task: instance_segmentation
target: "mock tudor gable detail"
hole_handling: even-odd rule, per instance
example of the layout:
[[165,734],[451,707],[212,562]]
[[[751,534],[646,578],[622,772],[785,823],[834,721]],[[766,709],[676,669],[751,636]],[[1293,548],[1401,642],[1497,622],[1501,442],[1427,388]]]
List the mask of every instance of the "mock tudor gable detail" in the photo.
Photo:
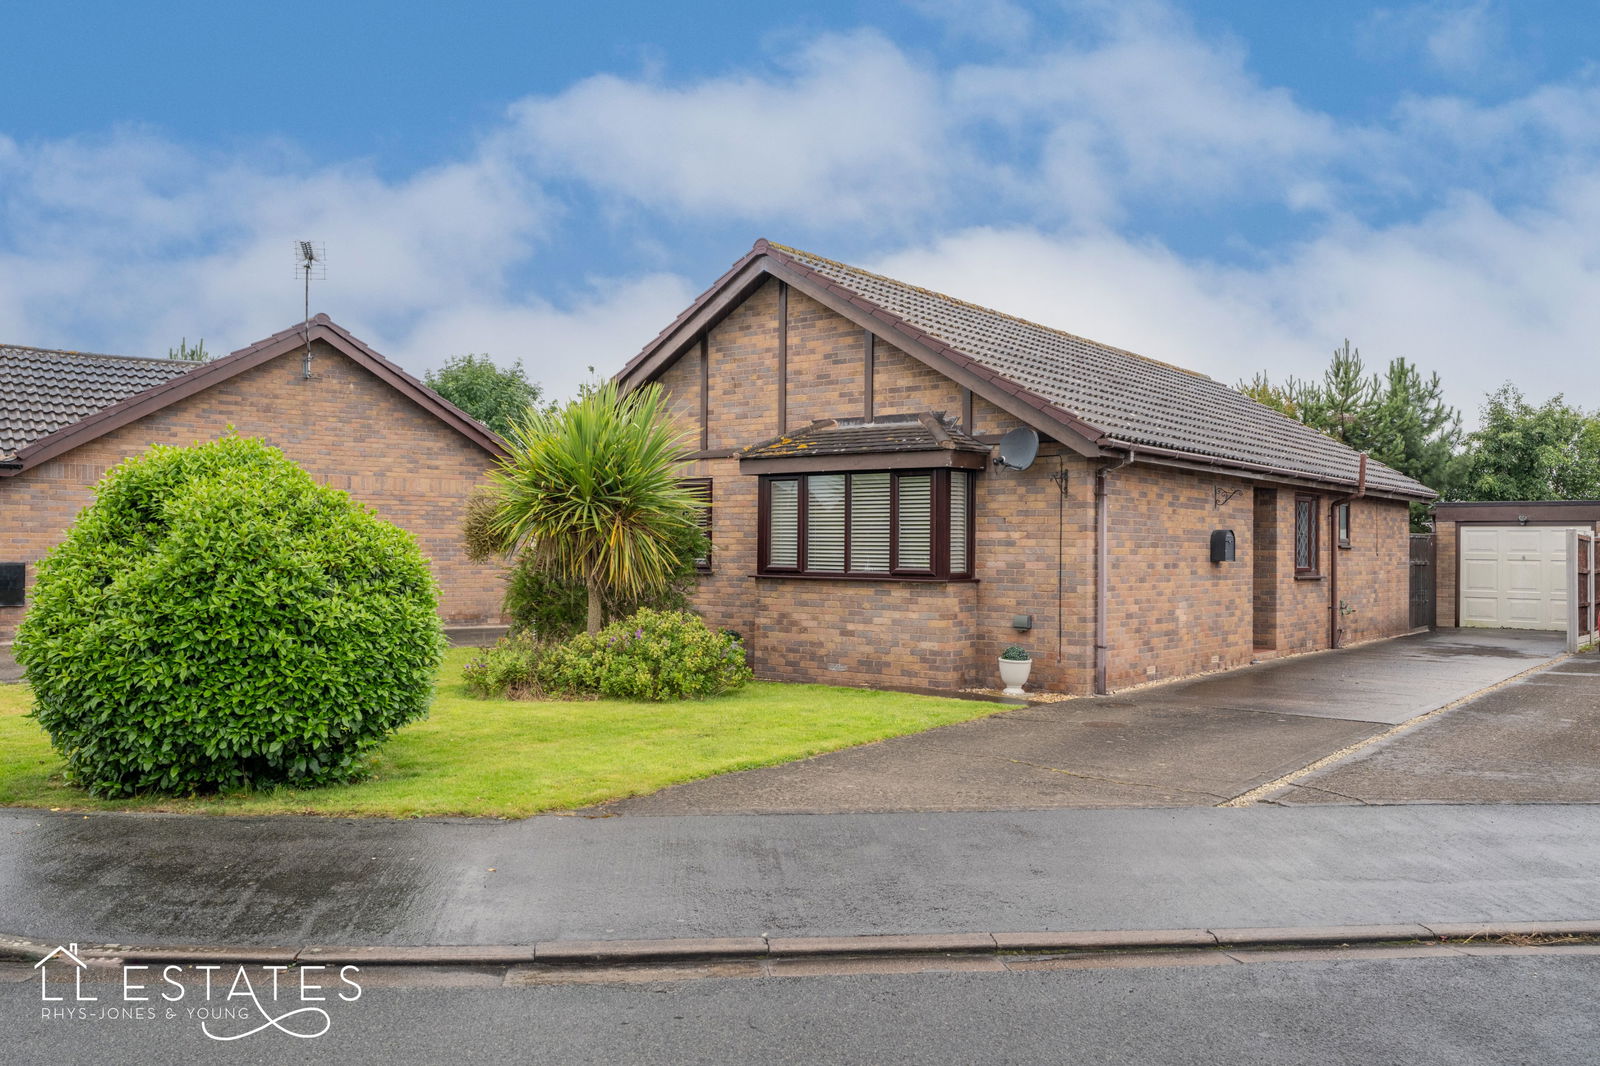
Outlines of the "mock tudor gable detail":
[[[770,277],[796,289],[1087,458],[1141,452],[1147,461],[1232,471],[1246,477],[1355,488],[1359,477],[1359,456],[1350,448],[1205,376],[1164,363],[763,239],[626,365],[616,378],[630,389],[659,376]],[[1369,462],[1364,491],[1368,495],[1411,500],[1433,499],[1433,490],[1377,462]]]

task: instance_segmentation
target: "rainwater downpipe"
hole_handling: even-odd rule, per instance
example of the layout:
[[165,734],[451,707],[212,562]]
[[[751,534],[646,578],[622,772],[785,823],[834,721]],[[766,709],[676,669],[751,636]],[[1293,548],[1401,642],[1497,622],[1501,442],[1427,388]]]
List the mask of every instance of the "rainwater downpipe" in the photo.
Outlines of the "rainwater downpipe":
[[1108,547],[1108,509],[1106,485],[1107,474],[1133,463],[1136,450],[1130,446],[1126,456],[1118,462],[1100,466],[1095,475],[1096,574],[1094,646],[1094,693],[1098,695],[1108,693],[1108,652],[1107,615],[1109,554]]
[[1356,491],[1335,499],[1329,510],[1330,533],[1329,606],[1330,615],[1329,630],[1329,647],[1336,649],[1342,646],[1341,603],[1339,596],[1339,568],[1340,548],[1338,535],[1339,529],[1338,513],[1340,508],[1365,494],[1368,454],[1364,452],[1360,454]]

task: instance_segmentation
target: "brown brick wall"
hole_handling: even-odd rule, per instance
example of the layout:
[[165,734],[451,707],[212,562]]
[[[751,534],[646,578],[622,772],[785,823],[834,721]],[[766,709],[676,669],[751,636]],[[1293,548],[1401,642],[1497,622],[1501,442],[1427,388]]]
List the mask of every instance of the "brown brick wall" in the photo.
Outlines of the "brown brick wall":
[[1409,508],[1404,502],[1365,498],[1352,501],[1351,548],[1336,548],[1328,516],[1334,495],[1317,493],[1319,524],[1318,569],[1314,577],[1296,576],[1293,558],[1295,489],[1285,488],[1278,491],[1278,649],[1281,654],[1328,648],[1331,607],[1330,568],[1332,552],[1339,552],[1339,599],[1354,612],[1341,614],[1344,644],[1403,633],[1409,630]]
[[956,384],[894,346],[884,342],[877,345],[875,357],[874,401],[875,415],[916,413],[925,411],[942,412],[959,421],[961,411],[960,388]]
[[1279,535],[1280,521],[1277,508],[1277,489],[1256,487],[1251,490],[1253,500],[1251,560],[1252,565],[1254,608],[1253,641],[1256,647],[1265,650],[1276,649],[1278,637],[1277,629],[1279,588],[1277,579],[1282,567],[1279,549]]
[[712,413],[708,445],[713,450],[740,447],[773,437],[779,432],[777,404],[777,281],[768,280],[710,331],[708,339],[710,374],[708,405]]
[[[756,578],[757,478],[740,473],[736,459],[697,460],[684,473],[714,479],[714,570],[700,580],[695,603],[710,623],[743,633],[760,676],[834,683],[948,688],[998,684],[996,659],[1006,643],[1021,643],[1035,657],[1032,685],[1081,693],[1093,687],[1094,579],[1094,463],[1046,440],[1038,461],[1027,471],[988,469],[978,477],[975,514],[975,582],[925,583]],[[1109,677],[1113,688],[1250,662],[1258,636],[1268,635],[1285,651],[1327,646],[1327,583],[1293,581],[1293,489],[1284,485],[1263,508],[1271,566],[1255,559],[1256,501],[1253,482],[1136,463],[1109,476]],[[710,332],[710,448],[737,448],[775,435],[777,423],[778,289],[769,281]],[[789,292],[788,425],[794,429],[816,419],[861,415],[864,390],[861,329],[801,294]],[[1360,500],[1356,515],[1357,547],[1342,554],[1341,596],[1355,606],[1346,640],[1405,630],[1405,505]],[[876,414],[942,411],[961,417],[960,387],[881,339],[876,346],[874,394]],[[694,351],[659,378],[671,389],[692,392],[674,403],[698,438],[698,365]],[[973,398],[974,433],[1001,434],[1021,423],[982,398]],[[1234,563],[1209,563],[1210,532],[1233,528],[1238,552]],[[1262,623],[1253,607],[1258,586],[1277,609]],[[1033,615],[1031,631],[1012,629],[1015,615]]]
[[[1244,665],[1253,657],[1252,562],[1254,501],[1249,483],[1235,479],[1138,464],[1108,474],[1108,683],[1112,690],[1148,681]],[[1210,563],[1210,533],[1215,529],[1233,529],[1237,541],[1234,562]]]
[[701,446],[700,419],[701,351],[698,344],[657,378],[667,395],[668,407],[677,430],[683,434],[686,445],[690,450],[699,450]]
[[760,676],[784,680],[876,687],[954,687],[969,671],[973,652],[975,603],[978,587],[970,582],[929,583],[757,578],[757,618],[752,641],[753,665]]
[[1409,594],[1410,566],[1409,562],[1410,528],[1408,504],[1364,498],[1352,502],[1350,549],[1338,549],[1339,566],[1338,585],[1339,599],[1350,609],[1341,613],[1342,643],[1348,644],[1409,631],[1410,627]]
[[[441,613],[449,622],[497,622],[503,585],[498,566],[471,563],[464,554],[459,530],[467,493],[493,463],[489,455],[332,348],[320,343],[315,352],[313,380],[303,380],[301,354],[289,354],[236,376],[13,477],[0,479],[0,537],[6,561],[28,561],[30,583],[34,567],[92,497],[92,486],[111,466],[156,444],[182,445],[220,436],[231,426],[242,435],[263,437],[327,484],[347,491],[416,537],[441,587]],[[23,610],[0,608],[0,641],[10,640]]]
[[[865,330],[829,310],[806,295],[791,289],[788,298],[789,328],[787,356],[788,376],[788,428],[795,429],[824,418],[859,417],[864,413],[864,364]],[[883,358],[881,343],[875,357]]]

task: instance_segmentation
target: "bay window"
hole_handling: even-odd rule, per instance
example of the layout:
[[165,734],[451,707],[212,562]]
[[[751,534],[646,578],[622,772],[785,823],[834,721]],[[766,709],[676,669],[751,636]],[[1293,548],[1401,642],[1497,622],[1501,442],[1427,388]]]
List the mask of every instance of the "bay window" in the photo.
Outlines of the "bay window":
[[917,579],[960,579],[972,576],[973,475],[968,471],[946,469],[776,475],[763,477],[760,482],[758,572],[771,575],[856,576]]

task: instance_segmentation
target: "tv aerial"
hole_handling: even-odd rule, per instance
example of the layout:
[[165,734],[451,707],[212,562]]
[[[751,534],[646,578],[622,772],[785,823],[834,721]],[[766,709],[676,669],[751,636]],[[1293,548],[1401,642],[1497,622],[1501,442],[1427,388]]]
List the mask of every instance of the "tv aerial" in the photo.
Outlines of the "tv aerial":
[[303,379],[311,379],[311,350],[309,332],[309,289],[311,280],[326,280],[326,259],[325,246],[322,242],[295,241],[294,248],[296,278],[303,281],[304,304],[303,333],[305,348],[303,364]]
[[1040,442],[1038,433],[1030,427],[1020,427],[1009,431],[1002,437],[999,446],[999,454],[994,460],[995,466],[1019,470],[1025,470],[1032,465],[1037,456]]

